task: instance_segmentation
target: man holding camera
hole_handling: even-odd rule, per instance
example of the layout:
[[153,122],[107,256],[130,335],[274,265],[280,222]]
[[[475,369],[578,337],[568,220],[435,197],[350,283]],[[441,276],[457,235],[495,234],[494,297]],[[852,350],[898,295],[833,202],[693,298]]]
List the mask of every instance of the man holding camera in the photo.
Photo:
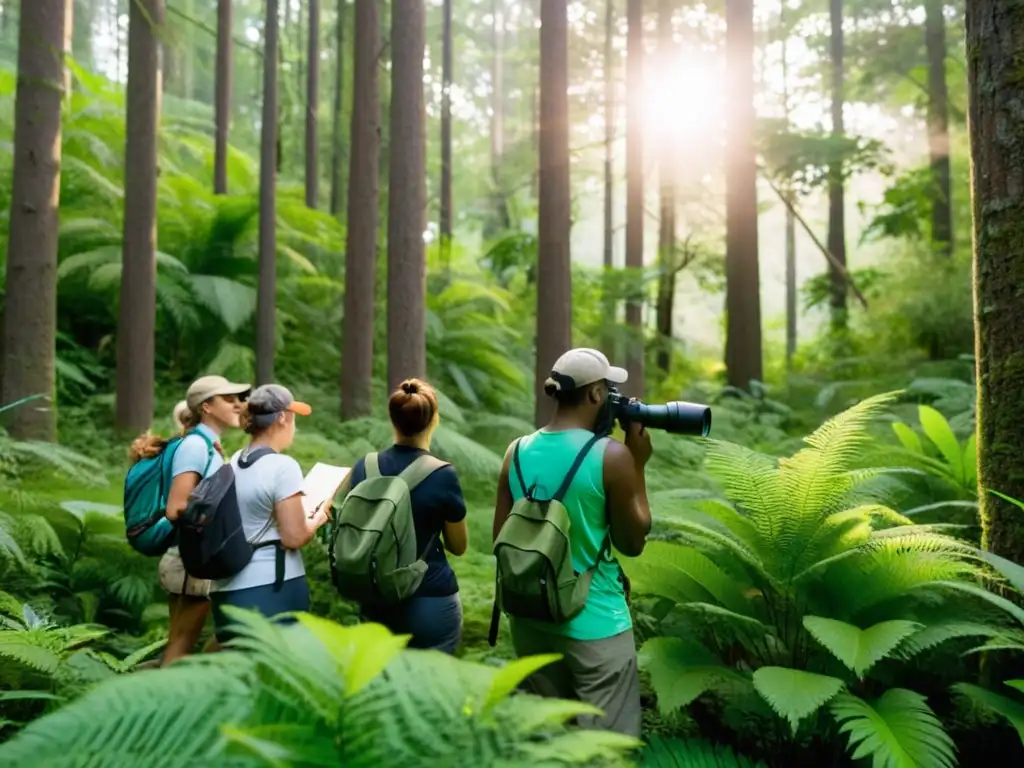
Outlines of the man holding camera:
[[[604,716],[581,718],[581,724],[640,737],[641,723],[638,667],[625,577],[610,548],[632,558],[642,553],[651,524],[643,470],[652,452],[650,436],[637,421],[628,422],[624,444],[608,437],[615,419],[614,385],[627,381],[627,371],[610,365],[605,355],[595,349],[577,348],[565,353],[554,365],[544,391],[558,403],[553,417],[545,427],[512,443],[506,454],[500,476],[493,525],[496,552],[510,533],[501,531],[512,514],[514,525],[546,524],[542,517],[555,507],[554,516],[569,514],[558,531],[568,537],[572,563],[564,569],[569,578],[584,582],[566,601],[573,604],[571,619],[560,621],[525,617],[549,612],[553,598],[540,598],[543,610],[524,603],[526,591],[515,592],[514,569],[505,565],[506,579],[502,581],[502,555],[499,559],[499,590],[504,589],[503,608],[510,614],[511,632],[517,656],[559,652],[564,658],[537,671],[525,683],[537,695],[581,700],[602,709]],[[559,574],[543,571],[528,580],[550,590],[545,581],[559,581],[557,589],[565,589]],[[551,538],[550,531],[519,535],[539,541]]]

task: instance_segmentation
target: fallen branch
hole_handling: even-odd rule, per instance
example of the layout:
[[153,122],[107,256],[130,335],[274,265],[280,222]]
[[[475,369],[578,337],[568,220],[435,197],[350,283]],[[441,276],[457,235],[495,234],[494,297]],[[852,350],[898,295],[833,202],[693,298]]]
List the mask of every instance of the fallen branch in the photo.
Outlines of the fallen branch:
[[809,236],[828,262],[841,276],[851,291],[866,310],[869,306],[864,295],[857,287],[853,281],[848,271],[819,239],[815,234],[806,221],[799,213],[791,201],[766,175],[765,180]]

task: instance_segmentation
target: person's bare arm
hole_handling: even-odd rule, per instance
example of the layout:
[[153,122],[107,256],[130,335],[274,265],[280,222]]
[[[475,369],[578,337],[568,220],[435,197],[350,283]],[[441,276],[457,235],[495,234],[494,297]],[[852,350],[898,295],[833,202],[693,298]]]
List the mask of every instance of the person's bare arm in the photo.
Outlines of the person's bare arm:
[[288,549],[299,549],[309,542],[314,536],[316,532],[329,518],[328,505],[324,505],[311,517],[307,517],[302,505],[302,494],[298,493],[275,503],[274,510],[282,545]]
[[496,539],[513,506],[513,500],[509,484],[509,470],[515,443],[513,443],[506,452],[499,477],[492,529],[492,541]]
[[635,557],[642,553],[652,524],[644,475],[644,467],[651,451],[649,435],[637,424],[633,423],[627,435],[627,445],[614,440],[609,441],[604,454],[604,482],[612,542],[617,550],[626,556]]
[[184,472],[173,478],[171,487],[168,496],[167,506],[165,512],[166,517],[173,522],[178,520],[186,508],[190,494],[198,484],[201,478],[198,472]]
[[443,540],[445,549],[455,556],[461,556],[468,550],[468,530],[465,519],[456,522],[445,522],[443,528]]

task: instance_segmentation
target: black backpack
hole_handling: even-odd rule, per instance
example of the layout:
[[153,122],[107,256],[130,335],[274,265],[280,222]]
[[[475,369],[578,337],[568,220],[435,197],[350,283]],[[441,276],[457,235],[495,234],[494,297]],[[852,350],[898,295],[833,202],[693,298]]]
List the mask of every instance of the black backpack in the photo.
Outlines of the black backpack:
[[[273,522],[273,514],[269,517],[267,523],[251,541],[245,537],[236,491],[234,467],[227,462],[217,472],[201,481],[190,495],[187,507],[178,522],[178,547],[184,568],[188,575],[200,579],[225,579],[233,577],[249,564],[256,549],[272,546],[277,547],[275,589],[279,588],[283,580],[285,551],[279,539],[255,544],[269,529]],[[276,452],[269,448],[261,448],[239,458],[237,467],[242,471],[250,468],[262,457]]]

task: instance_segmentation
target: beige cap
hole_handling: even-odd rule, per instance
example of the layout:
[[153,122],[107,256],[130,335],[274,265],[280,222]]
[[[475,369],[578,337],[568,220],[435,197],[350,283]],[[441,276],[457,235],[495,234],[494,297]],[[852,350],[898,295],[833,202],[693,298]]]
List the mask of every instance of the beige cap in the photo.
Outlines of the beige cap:
[[552,367],[551,375],[545,382],[545,388],[551,387],[556,390],[569,391],[600,381],[607,381],[617,385],[627,382],[628,376],[626,369],[610,365],[606,356],[598,350],[589,348],[575,348],[563,354]]
[[210,375],[199,378],[190,385],[186,395],[186,401],[190,409],[194,411],[203,403],[216,396],[233,395],[239,396],[245,395],[251,391],[251,385],[231,382],[222,376]]

